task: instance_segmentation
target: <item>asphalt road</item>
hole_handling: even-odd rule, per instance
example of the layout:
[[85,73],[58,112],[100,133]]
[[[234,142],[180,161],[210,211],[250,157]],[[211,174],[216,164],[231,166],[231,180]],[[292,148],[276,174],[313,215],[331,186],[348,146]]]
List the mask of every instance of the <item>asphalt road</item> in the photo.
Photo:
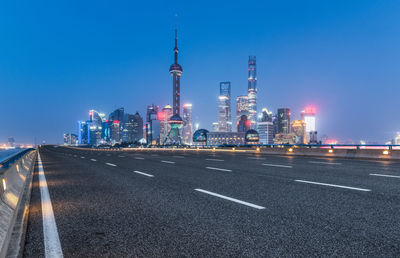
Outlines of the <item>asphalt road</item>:
[[[93,151],[51,146],[44,146],[40,151],[63,255],[67,257],[268,257],[272,256],[299,257],[343,256],[372,257],[395,257],[400,255],[400,164],[388,161],[370,161],[278,156],[233,152],[145,151]],[[41,198],[37,168],[34,178],[28,228],[24,253],[25,257],[44,257],[45,251]]]

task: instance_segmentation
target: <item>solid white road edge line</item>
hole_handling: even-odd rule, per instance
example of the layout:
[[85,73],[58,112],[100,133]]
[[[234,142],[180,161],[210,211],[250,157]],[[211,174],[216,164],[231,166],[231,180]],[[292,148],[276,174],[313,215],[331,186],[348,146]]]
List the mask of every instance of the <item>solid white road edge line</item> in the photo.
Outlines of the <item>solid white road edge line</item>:
[[227,200],[244,205],[257,209],[265,209],[265,207],[264,207],[247,202],[243,201],[237,199],[222,195],[212,192],[201,189],[193,189],[196,191],[204,193],[217,197]]
[[339,185],[323,183],[309,181],[301,180],[295,180],[293,181],[304,183],[320,185],[324,186],[328,186],[340,188],[349,189],[353,190],[364,191],[368,192],[372,190],[368,189],[367,189],[352,187]]
[[148,174],[143,172],[137,171],[132,171],[135,173],[143,175],[149,177],[154,177],[154,175]]
[[53,210],[49,192],[40,155],[38,150],[38,161],[39,181],[41,197],[42,218],[43,222],[44,245],[45,247],[45,257],[63,257],[63,255],[59,237]]

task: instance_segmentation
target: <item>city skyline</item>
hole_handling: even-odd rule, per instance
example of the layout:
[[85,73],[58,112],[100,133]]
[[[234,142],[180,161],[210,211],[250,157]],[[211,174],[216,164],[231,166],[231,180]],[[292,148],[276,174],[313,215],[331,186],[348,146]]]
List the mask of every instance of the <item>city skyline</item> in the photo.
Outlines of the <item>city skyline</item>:
[[[295,26],[293,19],[280,24],[282,35],[266,21],[258,17],[248,33],[242,29],[249,25],[236,3],[227,9],[239,18],[237,33],[227,38],[221,30],[229,28],[216,14],[223,7],[219,5],[208,13],[209,21],[202,27],[192,19],[200,13],[187,6],[184,13],[179,12],[180,48],[184,54],[179,61],[185,68],[185,74],[182,78],[182,103],[193,103],[193,123],[200,123],[200,128],[211,129],[216,116],[219,81],[231,81],[232,114],[236,114],[234,101],[237,96],[247,94],[247,60],[249,55],[257,55],[257,109],[259,113],[264,106],[275,113],[278,108],[290,108],[293,120],[300,119],[302,110],[310,104],[317,108],[317,131],[342,141],[349,139],[356,141],[363,140],[384,143],[393,138],[400,129],[400,124],[392,113],[400,107],[395,98],[399,91],[396,86],[399,81],[395,72],[396,58],[400,53],[394,47],[400,34],[392,31],[390,16],[400,8],[391,2],[378,7],[372,2],[366,1],[362,6],[345,4],[352,12],[352,18],[338,6],[328,13],[329,4],[314,4],[308,12],[309,17],[298,15],[304,26]],[[153,37],[128,37],[121,31],[111,31],[104,23],[93,29],[97,39],[104,39],[98,32],[104,30],[110,35],[116,36],[115,42],[100,42],[92,49],[75,38],[84,31],[72,32],[68,26],[61,26],[61,31],[76,37],[71,39],[72,47],[65,44],[55,45],[46,51],[38,51],[50,43],[43,41],[47,38],[51,43],[60,43],[56,37],[45,36],[46,30],[39,29],[40,36],[34,44],[35,48],[19,44],[11,46],[9,41],[20,37],[7,28],[4,35],[11,40],[2,43],[2,49],[10,50],[1,61],[0,82],[5,86],[1,112],[7,123],[0,128],[1,143],[11,136],[18,142],[33,143],[35,136],[38,143],[44,140],[50,143],[62,142],[62,133],[75,132],[75,122],[86,114],[88,110],[113,110],[122,106],[132,113],[137,110],[143,117],[147,105],[152,103],[162,106],[170,104],[170,77],[166,71],[171,59],[171,32],[173,28],[173,13],[170,9],[151,11],[145,7],[143,17],[148,19],[157,14],[162,14],[160,19],[167,24],[155,22],[141,28],[137,28],[137,20],[123,13],[124,20],[111,15],[112,22],[124,25],[122,29],[137,29],[136,33],[150,36],[149,31],[156,29],[160,40],[152,42]],[[68,57],[60,52],[64,47],[69,53],[82,45],[89,52],[83,53],[82,62],[76,63],[77,68],[70,68],[76,56]],[[262,11],[269,7],[283,13],[282,5],[257,3]],[[366,37],[373,38],[378,31],[382,34],[380,39],[368,44],[358,44]],[[20,48],[33,51],[28,55],[15,55],[19,58],[10,59]],[[84,19],[80,12],[73,16],[83,23],[84,29],[92,24]],[[243,40],[258,29],[262,31],[249,41]],[[54,52],[63,61],[52,65]],[[360,21],[367,21],[369,32],[363,30]],[[107,50],[106,46],[120,46],[121,50]],[[40,52],[40,66],[32,66]],[[57,26],[70,20],[54,19]],[[378,17],[370,8],[382,8]],[[277,14],[267,21],[282,21]],[[2,18],[9,23],[15,20],[9,15]],[[43,25],[45,21],[34,19],[33,24]],[[8,114],[11,106],[19,116]],[[373,23],[367,18],[376,18],[380,23]],[[342,22],[335,19],[335,15],[342,17]],[[24,31],[31,32],[32,28],[28,26]],[[137,53],[138,46],[145,54]],[[321,20],[321,13],[329,14]],[[361,30],[354,35],[349,34],[355,30]],[[19,99],[20,105],[12,106]],[[106,49],[105,54],[100,55],[102,49]],[[215,24],[215,28],[210,29],[210,24]],[[52,117],[61,117],[56,122]],[[28,11],[22,7],[22,13]]]

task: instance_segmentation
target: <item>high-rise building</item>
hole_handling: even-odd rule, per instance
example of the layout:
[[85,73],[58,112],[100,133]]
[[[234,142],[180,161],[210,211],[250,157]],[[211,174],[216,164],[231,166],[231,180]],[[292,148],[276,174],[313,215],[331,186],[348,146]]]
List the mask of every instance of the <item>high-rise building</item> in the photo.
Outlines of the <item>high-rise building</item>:
[[78,144],[88,144],[88,125],[86,121],[78,121]]
[[251,123],[251,129],[255,129],[256,128],[257,104],[257,83],[256,62],[256,57],[254,56],[249,56],[248,67],[248,110],[249,114],[248,115],[248,119]]
[[272,112],[269,111],[265,108],[263,108],[261,114],[260,112],[259,120],[257,123],[257,131],[259,134],[259,140],[260,144],[273,144],[274,134],[274,128],[272,120]]
[[102,143],[102,128],[105,117],[105,115],[94,110],[90,110],[89,113],[89,120],[87,121],[88,127],[88,144],[94,146],[96,146]]
[[306,123],[302,120],[295,120],[291,123],[292,133],[295,135],[296,139],[296,144],[305,144],[306,142]]
[[237,127],[237,132],[246,132],[250,129],[251,123],[248,119],[246,115],[242,115]]
[[13,137],[9,137],[8,139],[8,143],[9,147],[13,148],[14,146],[15,148],[15,141]]
[[161,112],[158,112],[158,120],[160,120],[160,138],[163,142],[165,140],[167,135],[170,130],[170,127],[168,122],[172,116],[173,115],[173,111],[171,106],[170,105],[166,105],[162,110]]
[[280,108],[278,109],[277,118],[277,126],[278,132],[276,133],[283,134],[289,134],[290,132],[290,109],[288,108]]
[[213,122],[212,127],[212,131],[214,132],[218,132],[219,123],[217,122]]
[[154,105],[152,105],[147,107],[147,111],[146,120],[147,120],[146,125],[146,141],[148,145],[152,145],[159,144],[160,142],[160,122],[158,119],[158,113],[159,107]]
[[218,108],[218,131],[221,132],[231,132],[232,130],[231,113],[231,83],[229,82],[221,82],[220,85],[220,90]]
[[246,118],[249,114],[248,109],[248,96],[246,95],[242,95],[244,96],[238,96],[236,99],[236,122],[235,126],[237,130],[237,128],[242,115],[246,115]]
[[301,113],[301,114],[306,126],[305,131],[306,136],[305,141],[307,143],[311,141],[311,135],[314,135],[313,132],[316,132],[316,117],[315,119],[316,112],[316,108],[311,106],[307,106]]
[[78,139],[76,134],[69,133],[65,133],[67,134],[64,134],[64,145],[68,145],[73,146],[78,144]]
[[137,111],[134,115],[130,114],[126,114],[126,120],[124,123],[123,134],[122,138],[123,142],[133,143],[138,142],[141,138],[142,140],[143,130],[143,120],[139,113]]
[[182,132],[183,138],[183,143],[186,144],[191,145],[192,143],[193,130],[192,115],[192,104],[188,103],[185,103],[183,106],[183,134]]
[[120,127],[121,122],[118,120],[113,120],[111,126],[111,141],[113,144],[120,143],[121,143],[121,125]]

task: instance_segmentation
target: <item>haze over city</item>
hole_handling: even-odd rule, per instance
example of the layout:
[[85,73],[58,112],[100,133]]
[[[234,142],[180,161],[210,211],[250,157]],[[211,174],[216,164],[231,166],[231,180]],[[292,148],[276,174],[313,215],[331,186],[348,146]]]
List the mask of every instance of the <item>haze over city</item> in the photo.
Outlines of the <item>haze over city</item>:
[[171,104],[171,79],[168,69],[173,59],[173,34],[176,12],[179,31],[179,61],[184,70],[181,80],[181,103],[189,102],[193,104],[193,122],[199,123],[201,128],[211,129],[213,122],[217,121],[219,85],[221,81],[231,81],[233,99],[247,93],[247,63],[249,55],[257,56],[258,93],[257,102],[259,112],[264,106],[275,113],[278,108],[287,107],[291,109],[292,119],[300,119],[300,113],[306,105],[316,106],[317,132],[342,141],[350,140],[384,143],[394,138],[400,127],[400,121],[393,113],[400,108],[398,100],[400,78],[397,69],[400,55],[398,30],[400,3],[396,1],[316,1],[275,3],[260,1],[250,3],[243,1],[204,1],[193,4],[186,1],[158,2],[153,4],[122,1],[117,3],[66,1],[37,3],[0,3],[0,19],[2,39],[0,43],[0,82],[2,93],[0,113],[4,121],[0,127],[1,142],[12,136],[18,142],[33,143],[33,138],[50,143],[61,143],[63,133],[76,131],[76,120],[87,119],[89,110],[94,109],[107,114],[120,107],[133,114],[137,111],[144,117],[148,104],[162,105]]

